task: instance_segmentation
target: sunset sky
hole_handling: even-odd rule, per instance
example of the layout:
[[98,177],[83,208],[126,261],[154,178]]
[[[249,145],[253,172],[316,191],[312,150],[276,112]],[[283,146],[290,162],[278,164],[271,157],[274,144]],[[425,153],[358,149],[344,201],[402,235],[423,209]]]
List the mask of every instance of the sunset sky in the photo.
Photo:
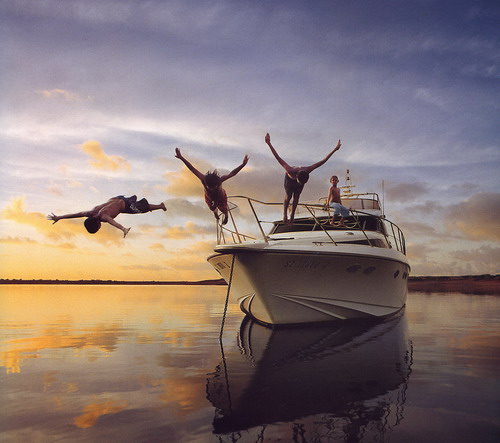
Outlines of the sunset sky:
[[[341,138],[343,146],[326,164],[314,172],[303,193],[303,201],[326,196],[331,174],[339,175],[342,185],[347,168],[358,191],[382,192],[383,180],[386,214],[405,231],[413,275],[448,275],[498,273],[500,195],[498,191],[500,156],[500,8],[495,1],[426,0],[388,1],[248,1],[0,0],[1,96],[0,111],[0,278],[116,279],[125,280],[196,280],[219,277],[206,260],[215,243],[215,220],[205,204],[200,183],[173,154],[176,147],[203,172],[215,168],[224,173],[239,165],[246,153],[251,158],[246,168],[224,185],[229,195],[242,194],[266,201],[283,201],[283,172],[263,140],[267,131],[280,155],[292,165],[307,165],[322,159]],[[85,211],[119,194],[145,197],[152,203],[166,202],[168,210],[139,215],[120,215],[116,220],[132,230],[124,240],[121,232],[106,224],[96,235],[87,234],[81,219],[63,220],[53,225],[45,215]]]

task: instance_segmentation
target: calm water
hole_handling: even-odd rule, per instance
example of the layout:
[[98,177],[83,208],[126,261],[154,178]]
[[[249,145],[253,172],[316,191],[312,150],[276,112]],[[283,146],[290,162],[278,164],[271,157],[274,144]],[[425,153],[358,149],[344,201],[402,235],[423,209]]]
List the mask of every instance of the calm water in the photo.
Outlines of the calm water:
[[404,316],[376,324],[331,325],[273,331],[244,320],[237,306],[230,304],[220,341],[221,322],[227,287],[183,286],[0,286],[1,369],[0,382],[1,408],[1,442],[111,441],[129,442],[261,442],[265,441],[298,442],[378,441],[407,442],[498,442],[500,438],[499,390],[500,348],[499,335],[500,297],[490,296],[410,293]]

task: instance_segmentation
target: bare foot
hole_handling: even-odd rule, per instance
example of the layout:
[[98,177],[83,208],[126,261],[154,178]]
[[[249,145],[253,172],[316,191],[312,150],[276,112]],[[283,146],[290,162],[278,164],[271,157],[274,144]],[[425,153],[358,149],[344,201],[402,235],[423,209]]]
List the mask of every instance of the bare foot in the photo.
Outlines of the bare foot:
[[123,235],[124,239],[128,233],[129,232],[131,228],[125,228],[124,233],[124,237]]
[[167,211],[167,209],[163,201],[161,204],[162,205],[160,205],[162,210]]

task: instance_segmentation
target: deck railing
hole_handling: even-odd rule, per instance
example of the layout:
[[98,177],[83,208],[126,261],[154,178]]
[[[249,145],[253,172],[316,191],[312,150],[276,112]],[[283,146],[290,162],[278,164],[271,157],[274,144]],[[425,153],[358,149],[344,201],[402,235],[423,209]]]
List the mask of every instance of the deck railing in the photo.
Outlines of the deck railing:
[[[245,196],[229,196],[229,218],[231,221],[232,228],[217,222],[217,244],[240,243],[245,241],[258,239],[268,242],[270,238],[263,228],[263,224],[273,224],[275,221],[268,221],[260,219],[255,208],[256,204],[267,206],[277,206],[282,207],[284,203],[270,202],[265,202]],[[382,228],[377,231],[384,235],[390,248],[394,248],[406,255],[405,237],[403,233],[397,225],[385,218],[385,216],[378,216],[359,210],[350,209],[353,219],[342,228],[363,233],[369,244],[373,246],[366,232],[367,230],[363,224],[360,216],[366,216],[375,217],[379,220],[379,224]],[[322,204],[306,202],[298,204],[297,210],[305,209],[311,215],[306,219],[309,227],[314,220],[313,230],[322,230],[325,235],[334,245],[336,243],[330,234],[332,228],[327,225],[328,221],[332,216],[330,209]],[[238,229],[233,212],[239,206],[234,203],[234,200],[241,200],[246,201],[257,224],[260,236],[249,235],[243,233]],[[300,225],[300,220],[293,223],[296,226]],[[318,219],[322,216],[322,220]],[[325,216],[328,216],[325,221]]]

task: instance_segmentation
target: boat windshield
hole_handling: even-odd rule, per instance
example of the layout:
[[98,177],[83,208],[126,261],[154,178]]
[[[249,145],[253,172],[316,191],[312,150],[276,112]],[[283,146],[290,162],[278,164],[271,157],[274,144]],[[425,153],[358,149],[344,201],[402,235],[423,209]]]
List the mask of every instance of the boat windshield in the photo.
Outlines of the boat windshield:
[[381,210],[380,204],[378,200],[366,198],[342,198],[342,204],[347,207],[352,209],[359,210]]
[[[328,217],[318,217],[314,219],[310,218],[296,218],[293,224],[285,224],[281,221],[276,221],[271,229],[270,234],[275,234],[289,232],[320,231],[323,230],[342,230],[346,228],[329,224],[330,218]],[[355,216],[350,216],[345,218],[345,225],[351,230],[377,231],[385,234],[384,227],[379,217],[368,215],[359,215]]]

